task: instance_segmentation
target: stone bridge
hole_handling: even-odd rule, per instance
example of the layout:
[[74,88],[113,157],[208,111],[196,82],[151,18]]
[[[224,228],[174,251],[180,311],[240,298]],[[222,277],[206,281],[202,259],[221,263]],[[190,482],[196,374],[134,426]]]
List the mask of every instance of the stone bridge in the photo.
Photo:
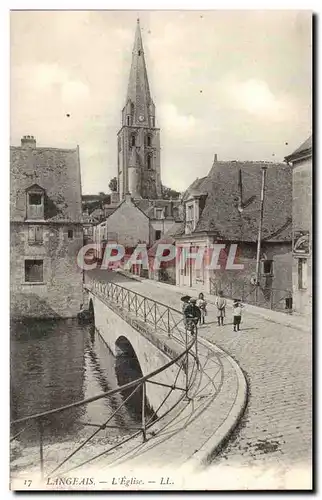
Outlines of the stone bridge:
[[[160,404],[168,417],[163,420],[163,425],[149,435],[146,443],[136,444],[113,454],[113,458],[103,460],[104,467],[125,462],[140,466],[148,462],[158,467],[171,463],[176,467],[189,463],[195,466],[209,462],[219,449],[236,424],[246,404],[246,382],[238,365],[225,353],[205,340],[199,339],[190,351],[190,357],[185,356],[157,375],[146,386],[147,399],[159,418]],[[95,326],[109,348],[116,356],[123,352],[137,359],[143,376],[161,368],[172,360],[177,358],[191,340],[191,336],[187,337],[180,311],[126,288],[126,284],[87,278],[85,287],[88,293],[87,302],[94,319]],[[183,396],[189,382],[188,398]],[[180,389],[171,391],[175,387]]]

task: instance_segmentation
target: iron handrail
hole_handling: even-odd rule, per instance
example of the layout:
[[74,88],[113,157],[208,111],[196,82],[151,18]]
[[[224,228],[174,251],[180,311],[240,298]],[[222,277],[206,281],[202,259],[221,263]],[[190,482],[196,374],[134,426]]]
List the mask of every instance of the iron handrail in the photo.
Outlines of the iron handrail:
[[[83,442],[58,465],[51,473],[52,474],[58,470],[89,442],[99,431],[109,427],[107,424],[116,414],[140,387],[142,387],[142,427],[131,430],[137,431],[98,455],[89,459],[82,463],[75,466],[68,470],[73,470],[94,460],[111,451],[130,440],[136,437],[142,432],[144,442],[147,438],[146,430],[163,418],[185,397],[189,400],[188,393],[193,382],[193,377],[195,373],[195,366],[199,369],[197,341],[197,329],[189,344],[188,341],[188,332],[185,327],[185,347],[183,351],[161,367],[146,375],[119,387],[79,401],[57,408],[36,414],[20,418],[11,422],[11,426],[27,422],[35,421],[38,423],[39,441],[40,469],[42,479],[44,476],[44,455],[43,450],[44,444],[43,440],[44,432],[43,419],[49,416],[77,407],[84,406],[100,399],[108,397],[126,390],[133,389],[130,395],[118,407],[109,417],[107,421],[100,425],[94,425],[98,428],[92,435]],[[150,382],[170,389],[162,401],[155,413],[156,418],[147,419],[145,412],[146,384]],[[128,304],[131,311],[130,292],[142,298],[141,306],[143,302],[146,311],[146,301],[154,302],[155,308],[155,328],[157,328],[157,320],[156,315],[157,305],[165,308],[168,312],[167,316],[168,320],[168,333],[170,330],[170,317],[169,310],[182,314],[177,310],[159,302],[151,300],[144,296],[113,283],[112,282],[111,286],[122,288],[122,297],[124,298],[124,289],[128,294]],[[185,358],[180,364],[172,385],[150,380]],[[164,404],[169,397],[173,390],[179,390],[182,394],[176,402],[172,403],[170,407],[161,415],[157,415]],[[185,366],[185,388],[176,385],[180,372]],[[96,286],[94,286],[92,292],[105,297],[102,293],[101,287],[99,293]],[[191,369],[188,362],[189,354],[193,359],[193,364]],[[137,316],[139,311],[137,297],[135,297],[136,311]],[[13,437],[16,437],[30,426],[28,426]],[[193,346],[195,346],[195,353],[192,353]],[[116,287],[112,294],[114,299]],[[99,284],[95,281],[95,285]],[[125,304],[123,300],[123,308]],[[177,339],[181,343],[181,339]]]
[[[151,299],[133,290],[131,290],[117,283],[100,281],[98,280],[90,280],[92,281],[96,281],[96,283],[99,283],[105,286],[106,285],[113,285],[114,287],[121,288],[127,292],[129,292],[138,296],[145,300],[150,301],[158,305],[166,308],[176,313],[180,313],[181,315],[181,311],[158,301],[154,299]],[[85,283],[85,287],[88,288],[89,283]]]
[[[137,316],[142,318],[144,322],[152,324],[156,330],[158,325],[158,327],[180,342],[184,340],[181,335],[181,339],[170,333],[176,329],[180,331],[178,327],[181,323],[183,327],[181,333],[184,334],[185,329],[182,312],[179,310],[155,300],[147,297],[135,291],[129,289],[113,282],[108,282],[96,280],[90,280],[90,283],[85,283],[85,287],[90,291],[93,289],[104,297],[111,300],[118,305],[121,303],[123,307],[126,303],[129,312],[135,312]],[[179,315],[179,319],[176,323],[175,319],[175,315]],[[175,324],[170,326],[170,318]],[[138,306],[138,296],[141,301]],[[148,321],[152,317],[155,321]],[[140,309],[142,314],[138,314]],[[121,301],[118,300],[121,296]],[[158,312],[159,317],[156,316]]]

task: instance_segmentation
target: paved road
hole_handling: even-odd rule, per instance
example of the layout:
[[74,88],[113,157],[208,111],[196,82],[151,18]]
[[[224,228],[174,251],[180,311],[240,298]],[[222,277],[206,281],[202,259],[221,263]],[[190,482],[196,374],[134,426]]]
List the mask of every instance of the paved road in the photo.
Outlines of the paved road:
[[[209,304],[207,320],[208,326],[199,328],[200,335],[224,349],[237,361],[247,377],[249,388],[249,402],[245,413],[238,427],[223,450],[213,461],[213,467],[228,468],[229,484],[251,488],[268,488],[307,487],[310,480],[311,446],[311,375],[312,353],[311,334],[271,322],[249,313],[246,305],[241,332],[234,333],[231,322],[231,311],[227,311],[226,325],[218,327],[216,323],[215,307]],[[179,308],[181,292],[159,283],[146,280],[142,282],[131,280],[117,273],[108,273],[104,271],[94,271],[95,275],[101,279],[122,282],[123,286],[166,304]],[[250,468],[255,472],[251,475]]]

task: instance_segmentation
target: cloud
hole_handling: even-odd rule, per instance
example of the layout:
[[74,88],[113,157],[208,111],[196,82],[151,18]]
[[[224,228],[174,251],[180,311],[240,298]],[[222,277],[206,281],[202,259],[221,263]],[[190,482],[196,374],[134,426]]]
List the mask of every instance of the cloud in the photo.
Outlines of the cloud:
[[225,83],[224,88],[228,99],[227,100],[231,107],[245,111],[258,118],[275,121],[280,121],[286,118],[288,110],[291,110],[290,102],[288,97],[283,98],[283,96],[278,97],[274,95],[266,81],[255,79],[249,79],[245,81]]
[[159,112],[160,120],[160,124],[164,132],[170,132],[172,136],[173,134],[179,137],[184,137],[190,135],[194,133],[197,125],[197,121],[195,117],[191,114],[188,115],[180,114],[176,106],[172,103],[168,103],[160,106]]

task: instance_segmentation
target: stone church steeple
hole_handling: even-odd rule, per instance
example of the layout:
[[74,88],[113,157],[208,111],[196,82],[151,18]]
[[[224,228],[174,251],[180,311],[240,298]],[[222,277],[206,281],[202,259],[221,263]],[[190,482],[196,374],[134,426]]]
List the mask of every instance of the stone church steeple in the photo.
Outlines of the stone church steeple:
[[128,192],[134,198],[146,198],[155,199],[161,197],[160,152],[160,131],[155,125],[155,106],[151,97],[145,60],[139,20],[137,22],[128,87],[125,106],[122,111],[122,126],[118,134],[118,183],[120,196],[122,200]]

